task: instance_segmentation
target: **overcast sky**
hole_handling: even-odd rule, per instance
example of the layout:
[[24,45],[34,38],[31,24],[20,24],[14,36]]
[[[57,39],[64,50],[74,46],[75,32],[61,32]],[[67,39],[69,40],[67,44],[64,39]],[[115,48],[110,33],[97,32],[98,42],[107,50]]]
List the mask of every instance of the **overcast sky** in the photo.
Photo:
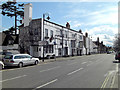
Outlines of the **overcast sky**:
[[[86,2],[31,2],[33,6],[33,19],[40,18],[42,17],[43,13],[49,13],[51,18],[50,21],[54,22],[61,25],[65,26],[66,22],[69,22],[71,27],[71,29],[77,30],[81,29],[83,33],[88,32],[88,34],[93,38],[91,39],[96,40],[98,36],[100,39],[100,41],[103,41],[105,45],[113,45],[113,41],[115,36],[116,33],[117,35],[118,29],[118,2],[92,2],[94,1],[89,2],[85,1]],[[14,25],[13,19],[9,18],[4,16],[4,18],[2,15],[2,30],[4,30]],[[25,3],[27,3],[26,1]]]

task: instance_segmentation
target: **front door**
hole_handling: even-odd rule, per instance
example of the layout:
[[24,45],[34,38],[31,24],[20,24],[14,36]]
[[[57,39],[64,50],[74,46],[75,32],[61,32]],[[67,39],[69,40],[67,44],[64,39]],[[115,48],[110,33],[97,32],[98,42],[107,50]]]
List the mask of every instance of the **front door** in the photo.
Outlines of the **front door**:
[[65,47],[65,56],[68,56],[68,47]]
[[33,51],[33,56],[35,57],[39,57],[39,50],[38,46],[34,46]]

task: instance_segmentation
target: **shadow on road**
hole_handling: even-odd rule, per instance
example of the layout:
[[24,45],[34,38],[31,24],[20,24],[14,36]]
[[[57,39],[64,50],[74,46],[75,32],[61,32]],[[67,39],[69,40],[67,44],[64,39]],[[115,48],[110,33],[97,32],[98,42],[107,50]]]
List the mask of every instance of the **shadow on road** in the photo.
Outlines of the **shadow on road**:
[[5,66],[3,70],[8,69],[14,69],[19,67],[15,67],[11,66],[13,67],[7,66]]
[[113,63],[120,63],[120,61],[113,61]]
[[[5,66],[3,70],[14,69],[15,69],[20,67],[14,66]],[[34,64],[30,65],[22,66],[24,67],[35,66],[33,65]]]

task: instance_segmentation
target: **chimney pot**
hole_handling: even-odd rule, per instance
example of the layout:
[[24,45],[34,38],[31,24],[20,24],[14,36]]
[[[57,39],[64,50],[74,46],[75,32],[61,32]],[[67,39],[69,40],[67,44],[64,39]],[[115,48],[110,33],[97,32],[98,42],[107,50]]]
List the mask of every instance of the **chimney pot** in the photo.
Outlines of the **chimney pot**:
[[67,21],[66,27],[70,29],[70,25]]

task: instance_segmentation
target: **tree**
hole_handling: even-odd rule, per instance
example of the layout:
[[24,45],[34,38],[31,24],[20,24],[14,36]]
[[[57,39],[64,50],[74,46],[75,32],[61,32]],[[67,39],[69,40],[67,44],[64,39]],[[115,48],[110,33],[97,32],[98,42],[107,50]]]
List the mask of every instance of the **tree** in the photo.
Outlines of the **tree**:
[[17,32],[17,21],[21,21],[17,19],[18,15],[21,19],[22,18],[24,17],[24,4],[19,4],[16,2],[12,2],[8,1],[8,2],[2,4],[2,13],[1,13],[4,17],[5,15],[12,18],[13,17],[15,17],[15,27],[14,31],[15,29],[15,35]]
[[9,28],[8,30],[4,31],[2,31],[6,34],[13,34],[15,30],[15,28],[13,27]]
[[116,51],[120,51],[120,34],[116,35],[114,43],[114,47],[113,45],[115,51],[118,52]]

